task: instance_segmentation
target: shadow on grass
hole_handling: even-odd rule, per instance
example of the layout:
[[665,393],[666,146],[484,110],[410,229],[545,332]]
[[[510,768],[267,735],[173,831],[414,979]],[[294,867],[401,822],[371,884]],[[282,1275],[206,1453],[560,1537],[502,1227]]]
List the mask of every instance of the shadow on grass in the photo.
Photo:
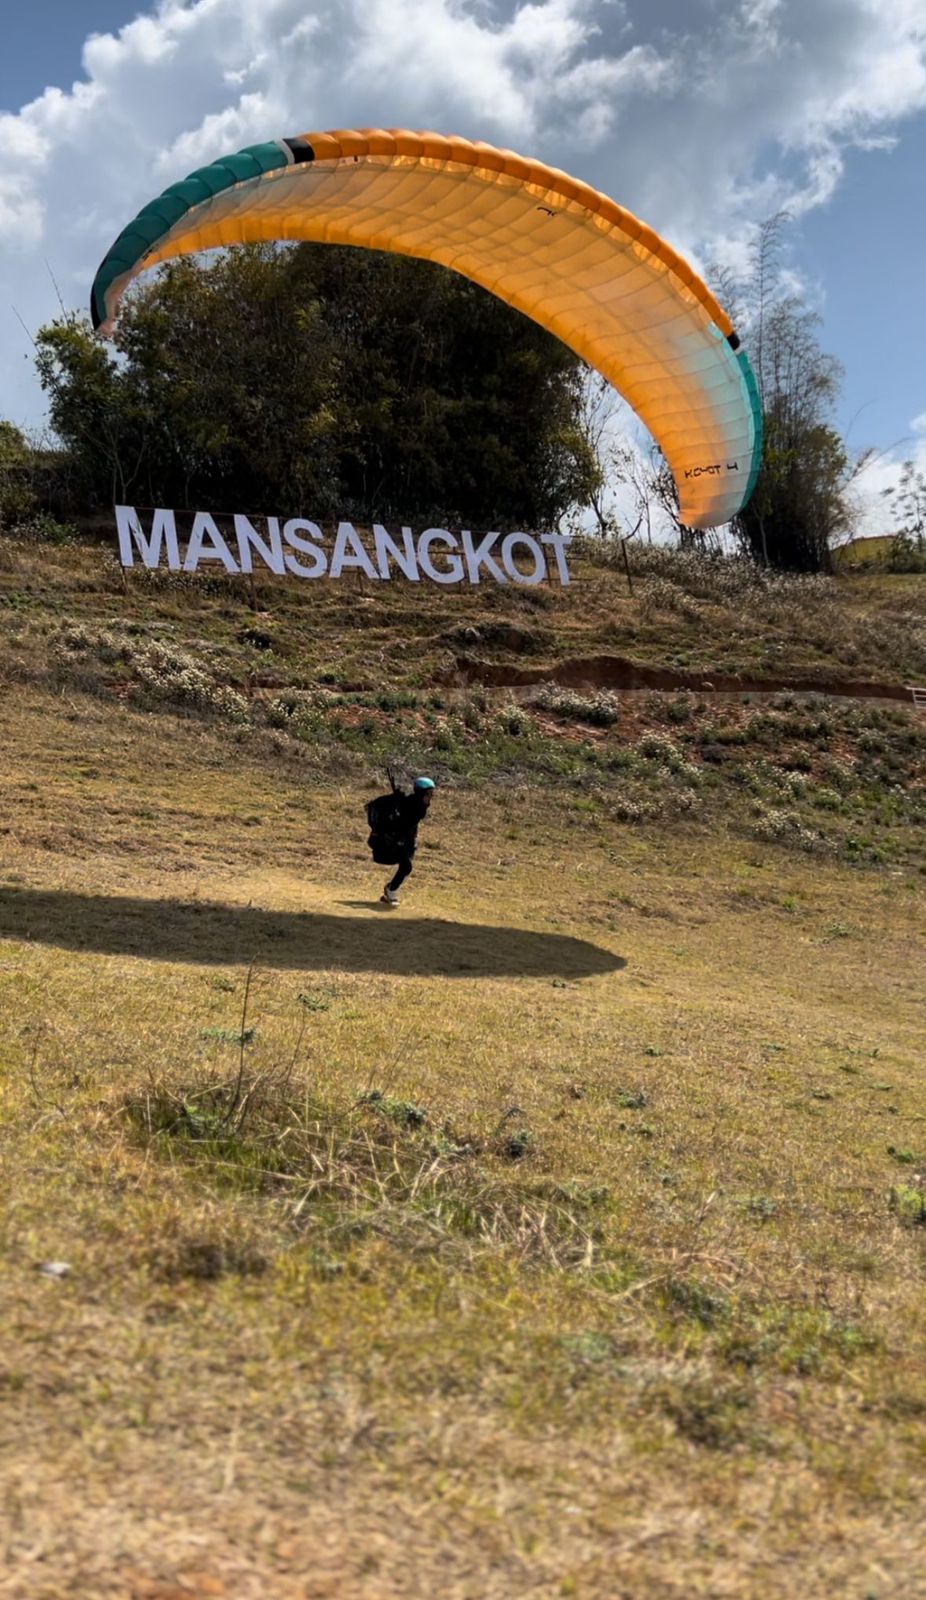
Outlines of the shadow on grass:
[[0,889],[0,938],[32,941],[65,949],[203,964],[255,964],[268,967],[429,976],[503,976],[576,978],[616,971],[626,966],[623,957],[571,936],[397,914],[356,916],[276,911],[204,901],[155,900],[5,886]]

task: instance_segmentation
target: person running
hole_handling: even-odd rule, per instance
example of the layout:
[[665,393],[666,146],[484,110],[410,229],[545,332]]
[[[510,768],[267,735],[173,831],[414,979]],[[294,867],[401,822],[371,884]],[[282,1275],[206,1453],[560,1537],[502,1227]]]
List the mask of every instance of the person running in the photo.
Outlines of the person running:
[[430,778],[422,776],[415,779],[411,794],[398,789],[369,803],[367,814],[371,830],[368,843],[378,864],[396,864],[397,871],[384,889],[380,902],[395,908],[399,903],[398,891],[413,869],[413,857],[416,851],[418,827],[430,808],[435,786]]

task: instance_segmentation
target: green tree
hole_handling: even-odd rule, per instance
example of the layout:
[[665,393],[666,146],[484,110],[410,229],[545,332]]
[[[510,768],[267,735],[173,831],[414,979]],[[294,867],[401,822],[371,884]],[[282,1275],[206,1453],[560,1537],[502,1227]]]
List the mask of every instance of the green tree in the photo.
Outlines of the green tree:
[[31,471],[31,448],[24,434],[11,422],[0,419],[0,531],[14,528],[34,512],[36,504]]
[[39,331],[39,376],[49,396],[51,424],[74,458],[85,501],[97,506],[113,499],[191,506],[197,503],[262,510],[279,499],[299,505],[303,491],[317,494],[325,479],[318,444],[327,424],[324,403],[332,387],[330,362],[314,327],[316,308],[285,291],[280,262],[268,248],[230,252],[206,268],[188,259],[173,264],[129,299],[112,348],[93,335],[85,321],[70,317]]

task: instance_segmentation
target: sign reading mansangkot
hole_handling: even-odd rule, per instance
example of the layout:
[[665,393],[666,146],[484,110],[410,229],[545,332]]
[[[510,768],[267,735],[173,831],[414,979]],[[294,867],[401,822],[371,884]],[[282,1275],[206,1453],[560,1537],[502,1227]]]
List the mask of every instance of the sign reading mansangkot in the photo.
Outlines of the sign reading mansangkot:
[[[208,512],[196,512],[185,538],[178,527],[178,512],[156,508],[144,518],[133,506],[115,506],[121,565],[132,568],[138,559],[144,567],[193,572],[203,563],[219,564],[228,574],[252,574],[256,564],[277,575],[309,579],[338,578],[346,571],[357,571],[374,580],[388,580],[397,574],[414,583],[423,579],[446,585],[486,580],[532,586],[556,575],[562,585],[570,583],[566,554],[569,537],[558,534],[452,532],[432,527],[416,535],[404,525],[398,538],[378,523],[363,536],[351,522],[340,521],[333,536],[327,537],[317,523],[297,516],[286,520],[273,516],[254,518],[239,514],[220,518]],[[228,536],[219,528],[219,520],[228,525]]]

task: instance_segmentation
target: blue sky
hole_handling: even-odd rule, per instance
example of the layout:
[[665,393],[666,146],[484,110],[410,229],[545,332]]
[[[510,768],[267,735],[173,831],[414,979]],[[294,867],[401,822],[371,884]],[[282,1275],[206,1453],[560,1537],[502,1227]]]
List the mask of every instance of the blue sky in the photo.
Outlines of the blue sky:
[[531,0],[254,0],[48,0],[6,9],[0,58],[0,414],[37,428],[44,412],[15,308],[31,328],[55,312],[48,262],[69,305],[84,308],[95,266],[118,229],[151,195],[198,164],[253,139],[315,127],[365,125],[433,126],[511,146],[571,170],[637,211],[697,261],[741,248],[751,225],[785,204],[797,215],[790,233],[790,266],[823,316],[821,342],[843,362],[847,376],[838,417],[853,446],[926,455],[926,423],[914,434],[912,424],[926,415],[924,268],[926,243],[926,29],[922,0]]
[[35,0],[30,4],[5,7],[2,28],[3,49],[0,53],[0,110],[15,112],[49,86],[68,87],[81,73],[81,55],[84,42],[89,32],[108,32],[133,19],[145,7],[118,0]]
[[796,242],[795,259],[821,291],[822,341],[845,365],[845,384],[840,411],[843,425],[855,447],[871,443],[886,449],[906,436],[910,452],[910,423],[926,411],[926,115],[919,115],[904,128],[893,151],[855,152],[847,163],[845,174],[831,201],[802,220]]

